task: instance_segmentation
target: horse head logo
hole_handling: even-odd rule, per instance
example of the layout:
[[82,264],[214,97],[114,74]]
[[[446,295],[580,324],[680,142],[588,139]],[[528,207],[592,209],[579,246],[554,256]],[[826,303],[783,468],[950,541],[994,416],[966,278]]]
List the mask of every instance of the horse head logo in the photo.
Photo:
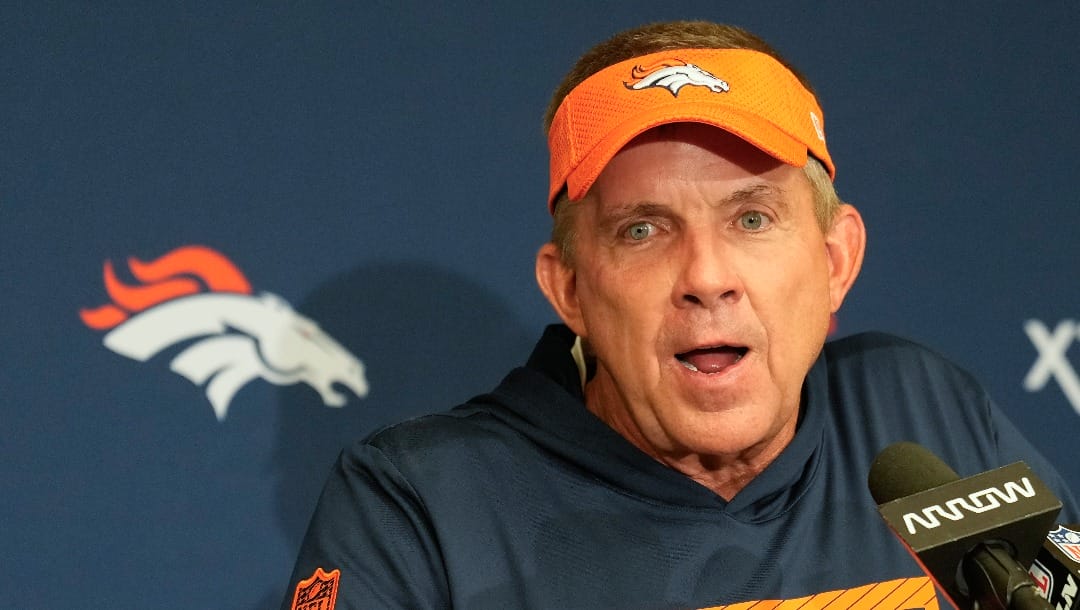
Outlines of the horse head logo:
[[233,397],[245,385],[258,377],[279,386],[305,382],[317,391],[327,406],[340,407],[347,403],[347,396],[334,387],[343,386],[362,398],[369,392],[363,363],[318,327],[314,321],[296,312],[284,299],[268,292],[255,295],[243,274],[223,255],[206,247],[190,246],[177,249],[148,264],[131,258],[128,265],[141,286],[127,286],[118,279],[110,262],[104,264],[104,282],[113,303],[79,312],[85,325],[105,331],[104,346],[119,354],[143,362],[174,346],[181,350],[170,362],[170,369],[198,385],[206,385],[206,394],[218,419],[224,420]]
[[697,86],[706,88],[715,93],[724,93],[729,91],[730,87],[728,83],[696,65],[682,62],[665,61],[649,66],[635,66],[632,72],[633,81],[624,83],[628,89],[637,90],[642,90],[650,88],[662,88],[668,90],[673,96],[678,97],[679,91],[686,86]]

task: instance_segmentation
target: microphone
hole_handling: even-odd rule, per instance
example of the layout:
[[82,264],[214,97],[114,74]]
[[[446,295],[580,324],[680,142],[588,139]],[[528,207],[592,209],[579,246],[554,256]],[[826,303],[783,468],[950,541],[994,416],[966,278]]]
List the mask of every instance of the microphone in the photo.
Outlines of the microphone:
[[1080,604],[1075,604],[1080,590],[1080,525],[1067,525],[1059,525],[1049,533],[1029,571],[1041,595],[1046,598],[1055,610],[1080,610]]
[[1063,505],[1025,463],[1019,462],[963,479],[930,451],[914,443],[903,442],[891,445],[882,451],[872,463],[868,480],[870,491],[885,521],[957,608],[979,610],[1053,610],[1040,593],[1027,572]]

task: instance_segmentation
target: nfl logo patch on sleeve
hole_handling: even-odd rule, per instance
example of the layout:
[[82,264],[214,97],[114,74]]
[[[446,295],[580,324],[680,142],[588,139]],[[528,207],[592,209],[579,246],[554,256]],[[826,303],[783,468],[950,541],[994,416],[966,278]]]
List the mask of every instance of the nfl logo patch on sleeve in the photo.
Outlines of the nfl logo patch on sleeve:
[[323,571],[320,566],[312,576],[299,582],[295,592],[291,610],[334,610],[341,570],[335,569],[328,573]]

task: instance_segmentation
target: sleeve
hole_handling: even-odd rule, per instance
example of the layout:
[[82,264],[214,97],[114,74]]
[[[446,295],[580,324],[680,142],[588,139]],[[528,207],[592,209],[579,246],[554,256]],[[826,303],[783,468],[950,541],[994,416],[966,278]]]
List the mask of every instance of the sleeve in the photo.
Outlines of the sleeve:
[[1021,461],[1025,462],[1061,500],[1063,507],[1057,519],[1057,523],[1080,523],[1080,506],[1067,483],[1054,467],[1020,431],[997,405],[987,397],[987,405],[994,430],[999,462],[1005,464]]
[[[286,610],[310,607],[345,609],[398,608],[449,608],[447,581],[435,535],[421,499],[410,484],[383,452],[367,443],[361,443],[343,452],[327,481],[302,544],[282,607]],[[324,606],[314,602],[318,599],[327,599]]]

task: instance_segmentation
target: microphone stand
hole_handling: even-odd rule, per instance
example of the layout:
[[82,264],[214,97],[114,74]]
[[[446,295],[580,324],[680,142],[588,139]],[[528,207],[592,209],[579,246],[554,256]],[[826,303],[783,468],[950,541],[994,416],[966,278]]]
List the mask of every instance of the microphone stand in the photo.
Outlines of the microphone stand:
[[972,605],[972,610],[1054,610],[1047,600],[1039,595],[1035,584],[1028,573],[1001,544],[980,543],[971,550],[962,563],[962,571]]

